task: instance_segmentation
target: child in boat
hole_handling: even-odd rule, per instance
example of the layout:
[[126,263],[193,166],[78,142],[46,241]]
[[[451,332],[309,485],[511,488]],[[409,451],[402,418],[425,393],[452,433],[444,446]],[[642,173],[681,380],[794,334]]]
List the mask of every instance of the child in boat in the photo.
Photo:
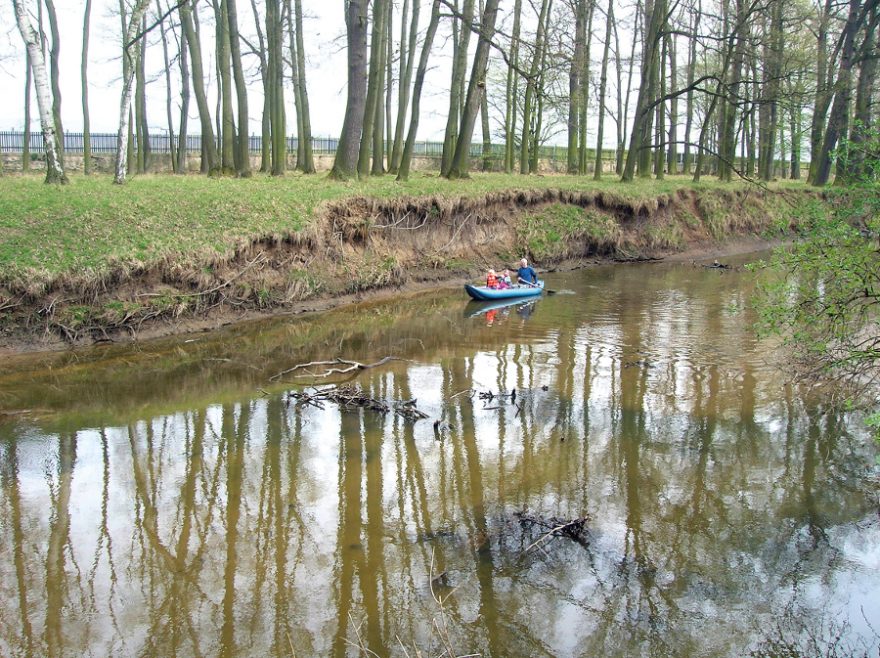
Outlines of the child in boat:
[[498,277],[496,275],[494,269],[489,269],[487,276],[486,287],[490,289],[498,289],[499,287]]
[[509,270],[505,269],[503,274],[500,279],[500,289],[507,289],[512,287],[512,283]]

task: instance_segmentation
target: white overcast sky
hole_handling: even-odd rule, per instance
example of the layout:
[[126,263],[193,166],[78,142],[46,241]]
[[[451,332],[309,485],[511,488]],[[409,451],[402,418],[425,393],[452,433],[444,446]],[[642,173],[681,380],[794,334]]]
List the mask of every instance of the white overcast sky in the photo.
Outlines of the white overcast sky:
[[[338,137],[341,128],[345,108],[346,76],[343,0],[304,0],[307,73],[313,135]],[[93,0],[88,74],[91,127],[93,132],[116,132],[118,123],[121,65],[120,26],[117,0]],[[66,131],[81,131],[83,122],[81,105],[80,70],[84,0],[55,0],[61,31],[62,122]],[[24,47],[16,26],[10,1],[0,0],[0,88],[4,91],[0,107],[0,130],[22,130],[24,120]],[[435,43],[434,68],[427,78],[419,135],[419,139],[442,139],[449,74],[445,72],[442,40]],[[148,100],[148,120],[152,130],[159,132],[167,130],[164,66],[161,46],[157,29],[153,41],[147,52]],[[250,56],[249,101],[250,133],[260,133],[262,94],[255,57]],[[200,0],[205,71],[214,77],[213,26],[207,0]],[[237,2],[242,33],[256,44],[252,12],[248,0]],[[195,99],[192,95],[190,109],[190,132],[197,132]],[[39,130],[36,103],[32,100],[32,130]],[[172,103],[178,115],[179,89],[175,80]],[[287,90],[288,117],[293,117],[292,94]],[[213,112],[215,107],[216,88],[211,88]],[[427,6],[422,12],[422,24],[427,22]],[[36,0],[25,0],[34,12]],[[288,132],[296,132],[290,118]]]
[[[314,137],[338,137],[343,121],[347,80],[344,22],[344,0],[303,0],[308,89]],[[92,132],[116,133],[118,122],[121,67],[121,28],[118,13],[119,0],[93,0],[89,54],[89,103]],[[55,0],[61,31],[62,120],[65,131],[81,132],[83,123],[80,81],[84,0]],[[15,23],[11,0],[0,0],[0,88],[4,94],[0,106],[0,130],[23,130],[24,119],[25,50]],[[451,61],[447,20],[443,21],[434,44],[422,98],[418,140],[442,140],[446,121]],[[152,133],[167,132],[165,67],[158,28],[151,33],[146,62],[148,85],[148,120]],[[198,0],[202,29],[202,49],[206,75],[210,76],[208,94],[213,119],[216,123],[216,101],[213,9],[210,0]],[[245,55],[249,87],[249,133],[260,134],[263,89],[255,55]],[[238,0],[239,24],[243,37],[255,45],[257,40],[250,0]],[[176,132],[179,113],[180,85],[176,77],[179,69],[175,61],[172,65],[172,102]],[[494,143],[503,140],[497,133],[503,110],[489,93]],[[621,48],[626,57],[630,47],[630,27],[619,15]],[[587,139],[595,135],[597,107],[594,78]],[[288,134],[295,134],[293,99],[288,82],[285,99],[288,106]],[[554,127],[547,143],[565,143],[564,120]],[[594,26],[592,61],[596,64],[604,31]],[[189,133],[199,132],[195,96],[191,96]],[[604,147],[615,146],[614,120],[605,122]],[[489,73],[490,87],[494,84],[505,84],[496,59]],[[430,0],[421,0],[421,31],[426,28],[430,11]],[[535,6],[524,2],[524,26],[535,22]],[[509,5],[498,20],[500,30],[510,32]],[[632,14],[631,0],[619,0],[618,13]],[[32,103],[32,131],[40,130],[35,99]],[[567,95],[567,75],[557,83],[557,94]],[[149,23],[155,21],[156,1],[167,7],[172,0],[154,0]],[[394,14],[395,43],[399,39],[399,9]],[[609,87],[616,86],[616,75],[609,70]],[[35,13],[38,0],[23,0]],[[474,139],[481,139],[480,122],[476,124]],[[171,44],[171,56],[176,56],[176,44]],[[609,101],[617,91],[609,90]],[[255,0],[263,8],[265,0]],[[477,39],[471,39],[472,50]]]

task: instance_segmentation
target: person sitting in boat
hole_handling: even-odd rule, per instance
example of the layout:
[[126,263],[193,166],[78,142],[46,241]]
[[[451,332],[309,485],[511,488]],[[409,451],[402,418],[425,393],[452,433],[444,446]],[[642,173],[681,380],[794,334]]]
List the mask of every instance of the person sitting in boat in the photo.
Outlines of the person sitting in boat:
[[518,282],[531,286],[538,284],[538,276],[534,268],[530,267],[526,258],[522,258],[520,262],[520,268],[518,269],[517,276]]
[[487,276],[486,287],[490,289],[499,289],[499,282],[494,269],[489,269]]
[[499,285],[500,289],[507,289],[512,288],[512,282],[509,270],[505,269],[503,274],[500,278]]

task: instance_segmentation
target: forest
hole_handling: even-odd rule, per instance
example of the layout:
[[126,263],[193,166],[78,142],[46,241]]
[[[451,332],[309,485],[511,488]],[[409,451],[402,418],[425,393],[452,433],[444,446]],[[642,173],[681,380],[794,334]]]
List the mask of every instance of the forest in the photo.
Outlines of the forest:
[[[303,0],[121,0],[112,8],[118,21],[119,104],[114,181],[151,170],[150,130],[161,123],[170,141],[170,169],[185,172],[190,135],[200,135],[202,173],[246,177],[256,170],[278,176],[290,169],[315,173],[309,95],[309,56],[332,47],[346,61],[345,112],[330,176],[343,180],[385,175],[409,178],[425,94],[446,107],[440,175],[452,179],[466,177],[473,168],[523,174],[538,172],[540,147],[550,143],[563,145],[566,173],[598,178],[614,174],[624,181],[678,174],[758,181],[801,178],[816,186],[859,179],[865,171],[865,148],[877,119],[878,1],[688,0],[507,0],[347,0],[338,44],[314,35]],[[34,97],[46,158],[46,182],[66,182],[62,117],[81,111],[83,172],[94,169],[90,142],[89,61],[93,0],[83,2],[81,43],[65,44],[65,57],[80,54],[81,107],[62,106],[59,24],[54,0],[12,0],[20,41],[26,48],[24,125],[32,125]],[[165,117],[147,116],[148,93],[164,95]],[[253,157],[248,127],[258,115],[262,132],[257,157]],[[32,158],[29,132],[24,133],[21,168],[28,169]],[[161,52],[161,67],[147,67],[149,52]],[[835,154],[843,143],[854,154],[835,163]],[[289,135],[296,135],[296,153],[288,153]]]

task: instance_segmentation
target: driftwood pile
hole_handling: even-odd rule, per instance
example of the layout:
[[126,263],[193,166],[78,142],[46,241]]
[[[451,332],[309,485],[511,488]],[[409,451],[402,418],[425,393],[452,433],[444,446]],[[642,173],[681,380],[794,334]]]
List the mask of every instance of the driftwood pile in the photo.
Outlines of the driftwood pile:
[[288,405],[293,401],[298,406],[313,406],[320,409],[325,409],[325,402],[332,402],[345,409],[364,409],[374,411],[381,414],[386,414],[392,412],[408,420],[416,421],[422,419],[428,418],[428,415],[416,408],[417,399],[399,401],[389,404],[384,401],[371,397],[358,387],[348,385],[325,388],[317,388],[299,391],[291,391],[286,394],[285,400]]
[[523,554],[553,537],[565,537],[585,547],[590,543],[588,523],[590,518],[586,515],[573,519],[567,520],[554,517],[536,517],[523,512],[518,512],[514,514],[519,520],[520,525],[525,529],[536,529],[544,531],[541,537],[524,550]]

